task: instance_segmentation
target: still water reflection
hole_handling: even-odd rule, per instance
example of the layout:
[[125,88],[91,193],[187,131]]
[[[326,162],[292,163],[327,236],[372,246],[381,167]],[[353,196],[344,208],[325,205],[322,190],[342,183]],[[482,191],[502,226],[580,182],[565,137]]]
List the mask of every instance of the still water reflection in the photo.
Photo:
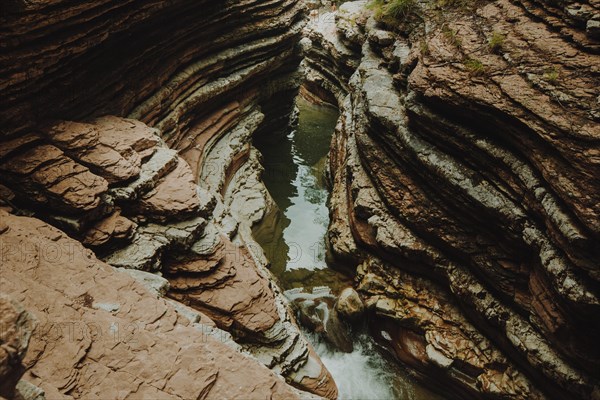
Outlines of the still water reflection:
[[325,180],[325,170],[330,141],[338,117],[337,110],[313,105],[300,98],[297,103],[300,110],[298,128],[286,136],[259,138],[254,144],[262,152],[265,162],[265,171],[263,179],[278,208],[265,218],[264,222],[254,229],[254,236],[263,247],[270,261],[273,273],[281,278],[284,288],[301,287],[310,281],[314,284],[335,284],[339,274],[327,268],[325,240],[329,219],[327,204],[328,191]]

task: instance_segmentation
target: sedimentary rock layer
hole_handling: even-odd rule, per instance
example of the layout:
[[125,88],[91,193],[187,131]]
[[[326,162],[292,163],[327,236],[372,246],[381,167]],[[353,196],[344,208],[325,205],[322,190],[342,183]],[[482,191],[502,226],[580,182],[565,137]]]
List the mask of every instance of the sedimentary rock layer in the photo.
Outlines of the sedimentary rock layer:
[[[366,10],[364,1],[343,4],[333,28],[322,21],[309,26],[308,58],[309,76],[308,92],[315,85],[337,98],[341,113],[330,156],[333,191],[331,202],[332,218],[329,234],[332,249],[341,261],[360,266],[357,282],[395,354],[423,377],[434,377],[464,397],[498,396],[504,398],[596,398],[599,394],[598,378],[600,355],[594,341],[599,333],[598,251],[600,240],[599,108],[598,43],[593,29],[598,13],[597,4],[566,4],[559,10],[537,2],[497,2],[469,5],[459,3],[417,4],[405,19],[374,18],[375,10]],[[349,74],[348,60],[357,66]],[[583,11],[572,18],[575,8]]]
[[[126,270],[118,271],[97,259],[92,252],[60,231],[36,219],[14,216],[0,210],[0,215],[6,228],[0,236],[3,260],[0,277],[0,287],[27,306],[34,318],[33,326],[26,326],[26,317],[16,317],[15,332],[30,337],[28,351],[23,361],[26,371],[24,379],[42,389],[47,398],[165,398],[174,399],[240,397],[264,398],[272,396],[298,398],[300,394],[267,368],[248,356],[241,354],[227,333],[217,329],[209,318],[182,305],[160,298],[160,292],[168,288],[168,280],[143,272],[129,275]],[[7,342],[16,353],[23,352],[23,338],[8,338]],[[3,324],[12,314],[3,312]],[[7,375],[2,371],[3,385]]]
[[[273,134],[288,123],[299,84],[299,43],[304,20],[302,6],[295,0],[253,1],[172,1],[10,2],[2,5],[0,59],[0,127],[0,193],[2,208],[12,213],[34,216],[54,225],[95,252],[96,256],[114,267],[137,271],[141,280],[153,282],[144,272],[161,273],[168,281],[159,294],[177,300],[174,307],[185,311],[184,303],[199,312],[208,323],[230,332],[239,352],[262,363],[300,389],[331,398],[337,397],[335,383],[299,330],[282,295],[273,284],[264,259],[248,233],[251,226],[263,213],[269,199],[259,179],[260,168],[251,143],[252,134]],[[70,379],[79,369],[76,364],[63,367],[65,382],[47,384],[51,394],[90,394],[95,369]],[[252,397],[281,396],[291,388],[258,380],[251,384]],[[243,189],[254,198],[255,216],[242,215],[233,203],[245,197],[231,194]],[[111,278],[111,269],[102,264],[101,286],[121,279],[121,273]],[[131,378],[132,386],[147,385],[169,394],[164,385]],[[207,360],[207,391],[219,373]],[[27,286],[19,274],[2,290],[13,292],[15,286]],[[200,384],[192,383],[188,394],[172,393],[182,397],[197,397]],[[178,337],[173,339],[179,346],[196,346],[192,330],[189,343]],[[23,304],[35,313],[40,305],[27,296]],[[93,317],[87,306],[76,310],[84,320]],[[169,354],[149,351],[156,362]],[[232,373],[221,388],[226,391],[237,373]],[[252,361],[240,361],[241,368],[253,369]],[[132,358],[125,353],[113,355],[114,360]],[[122,396],[140,395],[129,387]],[[22,224],[36,226],[42,222],[32,219]],[[189,377],[181,376],[176,377],[183,387]],[[28,364],[31,371],[40,363],[37,359]],[[120,312],[107,303],[109,313]],[[239,385],[226,397],[236,396]],[[181,367],[181,375],[192,373]],[[149,339],[160,344],[162,337]]]

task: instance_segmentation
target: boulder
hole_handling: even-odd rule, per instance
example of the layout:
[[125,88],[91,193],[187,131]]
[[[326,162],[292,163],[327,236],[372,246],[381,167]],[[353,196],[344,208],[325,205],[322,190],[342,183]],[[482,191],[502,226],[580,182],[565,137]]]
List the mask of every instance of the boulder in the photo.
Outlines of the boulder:
[[364,313],[365,309],[364,305],[357,291],[352,288],[345,288],[340,294],[335,304],[335,309],[342,318],[350,322],[356,322],[360,320]]

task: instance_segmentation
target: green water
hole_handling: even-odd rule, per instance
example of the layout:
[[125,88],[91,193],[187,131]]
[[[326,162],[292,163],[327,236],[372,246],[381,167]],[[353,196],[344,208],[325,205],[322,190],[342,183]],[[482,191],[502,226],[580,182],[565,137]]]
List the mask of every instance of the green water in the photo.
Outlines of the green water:
[[349,279],[327,267],[325,238],[329,221],[329,212],[327,206],[327,199],[329,192],[326,185],[325,172],[331,138],[338,116],[337,110],[313,105],[300,98],[297,103],[300,111],[297,129],[286,136],[262,138],[255,140],[255,146],[262,152],[265,171],[263,179],[277,206],[253,232],[256,239],[263,248],[271,264],[271,270],[279,279],[284,289],[325,285],[335,289],[351,285]]
[[[271,264],[271,270],[284,289],[304,288],[309,291],[315,287],[328,286],[335,295],[342,289],[352,285],[351,279],[327,267],[327,258],[325,241],[329,218],[327,206],[328,191],[325,181],[326,160],[338,115],[335,110],[314,105],[298,98],[299,120],[297,130],[286,136],[259,137],[254,143],[263,155],[264,174],[263,179],[277,206],[253,231],[254,237],[263,248]],[[340,399],[379,399],[432,400],[440,398],[421,386],[393,361],[389,360],[362,327],[352,330],[354,350],[347,354],[335,348],[320,335],[303,329],[323,362],[334,378],[338,387]],[[293,298],[290,291],[288,297]]]

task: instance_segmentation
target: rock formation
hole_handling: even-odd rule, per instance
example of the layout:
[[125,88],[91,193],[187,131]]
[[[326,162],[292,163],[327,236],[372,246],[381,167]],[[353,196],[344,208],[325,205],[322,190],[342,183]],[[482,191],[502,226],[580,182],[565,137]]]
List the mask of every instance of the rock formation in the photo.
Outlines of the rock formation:
[[[336,14],[322,14],[307,27],[303,3],[297,0],[188,1],[10,0],[0,4],[0,186],[0,396],[20,398],[286,398],[337,397],[336,384],[298,328],[287,302],[269,273],[264,253],[252,238],[251,226],[268,214],[273,202],[261,181],[260,156],[252,146],[252,136],[278,134],[289,125],[298,88],[313,101],[337,106],[341,110],[329,160],[332,188],[329,242],[337,262],[356,275],[356,286],[365,303],[374,336],[419,377],[453,398],[600,399],[599,300],[600,215],[599,4],[593,1],[494,0],[486,3],[446,0],[431,2],[378,0],[346,2]],[[346,345],[347,336],[330,339]]]
[[336,311],[345,319],[351,322],[356,322],[360,320],[363,316],[364,310],[364,304],[363,304],[359,294],[355,290],[351,288],[345,288],[340,294],[336,302],[335,307]]
[[[25,363],[27,381],[42,388],[48,397],[155,397],[192,398],[320,396],[334,399],[338,393],[332,378],[301,333],[284,298],[272,280],[264,256],[250,235],[250,226],[264,214],[271,201],[261,181],[258,157],[250,142],[254,134],[274,134],[288,125],[300,81],[298,45],[305,22],[303,8],[296,0],[211,2],[19,1],[3,3],[0,24],[2,31],[0,122],[0,189],[2,230],[2,291],[14,295],[39,321]],[[97,335],[112,335],[114,325],[135,330],[133,337],[111,343],[99,341]],[[76,323],[73,340],[64,340],[53,331],[60,320]],[[76,330],[94,323],[98,331]]]
[[23,363],[26,368],[25,380],[42,388],[48,398],[210,398],[237,396],[262,397],[305,397],[251,357],[244,355],[228,333],[218,329],[206,315],[161,297],[170,284],[164,278],[145,272],[129,270],[119,271],[98,260],[91,251],[55,228],[37,219],[15,216],[0,210],[2,220],[9,227],[0,237],[3,248],[3,260],[0,284],[3,289],[31,310],[36,322]]
[[600,235],[599,100],[598,39],[595,29],[600,14],[597,3],[552,3],[496,0],[490,3],[445,2],[429,3],[411,2],[398,18],[386,14],[389,4],[379,1],[368,7],[365,1],[344,3],[334,19],[324,16],[309,25],[305,38],[307,81],[302,90],[312,97],[339,106],[341,115],[332,143],[330,162],[332,184],[330,242],[339,262],[357,273],[357,284],[373,317],[374,334],[401,360],[426,380],[451,391],[457,398],[600,398],[600,354],[594,340],[600,332],[598,291]]

